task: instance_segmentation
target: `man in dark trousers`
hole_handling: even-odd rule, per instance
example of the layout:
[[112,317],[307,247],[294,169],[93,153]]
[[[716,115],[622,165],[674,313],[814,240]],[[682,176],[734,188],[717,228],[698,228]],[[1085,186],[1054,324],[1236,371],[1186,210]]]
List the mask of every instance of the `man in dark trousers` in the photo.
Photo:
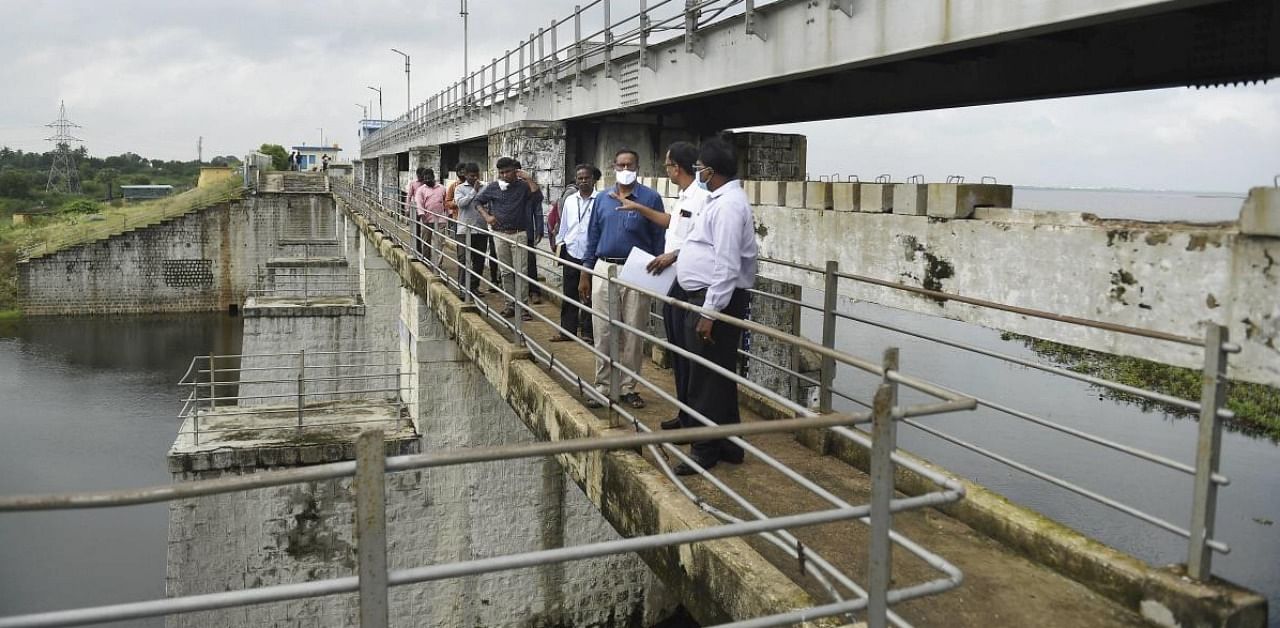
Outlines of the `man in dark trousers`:
[[[595,186],[601,175],[600,169],[588,164],[579,164],[575,170],[575,188],[572,193],[566,196],[560,208],[556,241],[559,258],[572,264],[581,264],[587,243],[588,229],[592,210],[598,195]],[[567,334],[580,334],[583,339],[593,342],[593,333],[590,313],[580,310],[578,306],[562,300],[560,316],[561,333],[552,339],[552,343],[570,340]],[[562,285],[567,294],[572,294],[573,289],[577,287],[581,278],[581,271],[576,267],[567,264],[562,266]]]
[[[742,338],[742,328],[705,316],[712,311],[742,319],[746,315],[750,289],[756,275],[758,251],[753,225],[751,205],[740,181],[736,178],[737,162],[731,145],[718,138],[702,143],[698,161],[694,165],[695,185],[705,184],[710,193],[705,207],[694,222],[676,260],[677,280],[670,296],[699,308],[692,311],[679,307],[673,308],[674,324],[682,333],[682,347],[731,372],[736,372],[738,348]],[[736,382],[691,359],[685,373],[684,400],[695,412],[720,425],[740,423]],[[742,448],[726,439],[695,442],[691,448],[691,457],[698,466],[708,470],[720,461],[741,463],[744,455]],[[683,462],[674,469],[678,475],[691,475],[698,471]],[[681,417],[686,427],[703,425],[697,418]]]

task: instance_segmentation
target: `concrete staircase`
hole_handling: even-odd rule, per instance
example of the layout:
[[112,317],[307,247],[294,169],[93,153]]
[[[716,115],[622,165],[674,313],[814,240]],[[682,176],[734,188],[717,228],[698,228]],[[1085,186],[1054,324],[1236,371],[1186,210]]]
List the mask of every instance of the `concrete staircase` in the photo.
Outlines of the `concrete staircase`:
[[269,193],[307,194],[321,194],[329,192],[328,177],[322,173],[272,172],[264,175],[262,191]]

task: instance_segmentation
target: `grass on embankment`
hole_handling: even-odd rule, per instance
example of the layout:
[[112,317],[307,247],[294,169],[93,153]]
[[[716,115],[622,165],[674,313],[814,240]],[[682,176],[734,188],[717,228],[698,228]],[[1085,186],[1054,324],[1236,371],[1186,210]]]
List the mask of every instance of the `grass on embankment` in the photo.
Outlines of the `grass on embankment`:
[[0,216],[0,321],[7,315],[13,319],[18,317],[17,265],[24,250],[34,255],[48,254],[64,248],[109,237],[127,230],[151,224],[196,208],[226,200],[238,195],[241,185],[235,177],[202,189],[195,189],[163,199],[115,207],[89,201],[94,207],[89,211],[67,211],[35,217],[30,224],[14,225],[9,216]]
[[[1201,393],[1201,375],[1199,371],[1136,358],[1099,352],[1006,332],[1001,335],[1002,339],[1020,341],[1038,355],[1072,371],[1189,400],[1199,400]],[[1226,405],[1237,417],[1226,424],[1228,428],[1248,434],[1266,436],[1274,441],[1280,441],[1280,389],[1253,383],[1229,381]],[[1156,410],[1180,417],[1196,417],[1196,412],[1105,388],[1104,397],[1140,406],[1144,410]]]

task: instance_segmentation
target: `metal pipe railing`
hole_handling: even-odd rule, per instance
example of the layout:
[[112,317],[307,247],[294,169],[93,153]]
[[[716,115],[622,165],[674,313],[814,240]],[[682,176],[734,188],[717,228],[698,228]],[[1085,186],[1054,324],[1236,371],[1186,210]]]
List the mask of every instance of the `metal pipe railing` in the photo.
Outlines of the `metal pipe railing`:
[[[391,231],[384,231],[405,250],[435,269],[444,278],[447,283],[465,293],[461,282],[454,280],[451,274],[438,267],[439,262],[421,257],[419,244],[426,245],[428,237],[423,237],[422,227],[427,226],[429,231],[434,230],[434,226],[426,225],[418,225],[416,229],[409,229],[404,226],[402,217],[395,213],[381,210],[374,211],[375,206],[381,208],[381,204],[368,200],[362,208],[369,213],[371,223],[387,225],[386,217],[391,217]],[[643,339],[658,343],[695,361],[748,387],[756,387],[758,391],[767,396],[776,394],[751,381],[742,379],[735,373],[729,372],[699,356],[693,354],[650,335],[643,331],[619,322],[617,312],[605,315],[606,320],[618,330],[634,333]],[[813,484],[745,442],[737,442],[747,451],[760,458],[803,486],[838,505],[843,503],[838,498]],[[625,374],[635,377],[638,382],[673,404],[691,414],[695,418],[708,424],[712,422],[689,408],[670,395],[622,365],[614,363],[613,368],[616,373]],[[527,340],[519,325],[520,314],[527,309],[529,313],[564,333],[555,322],[535,310],[526,307],[515,299],[516,311],[511,323],[497,316],[494,321],[516,333],[518,342]],[[934,565],[945,572],[955,569],[917,545],[892,534],[893,540],[919,556],[929,564]],[[550,289],[550,287],[525,274],[525,269],[514,267],[491,256],[485,251],[477,251],[481,257],[500,266],[504,272],[511,272],[517,282],[521,280]],[[625,415],[629,414],[613,404],[612,400],[616,395],[599,395],[592,389],[588,388],[582,391],[590,397],[603,397],[610,407],[610,411]],[[567,295],[561,295],[562,300],[585,311],[587,315],[599,314]],[[537,256],[551,258],[550,254],[524,245],[515,241],[511,241],[512,246],[520,247]],[[946,491],[958,496],[963,494],[963,489],[958,482],[950,481],[946,483]],[[944,405],[944,411],[950,411],[973,408],[972,400],[966,400],[965,404],[951,405]],[[609,358],[606,354],[598,352],[569,333],[565,333],[601,358]],[[692,460],[678,450],[671,452],[683,459],[686,464],[696,467]],[[441,262],[445,260],[457,261],[446,249],[439,255]],[[749,323],[728,316],[728,322],[741,326]],[[633,418],[629,417],[638,430],[648,429]],[[601,276],[593,270],[578,266],[583,272],[587,272],[592,276]],[[629,285],[614,278],[609,284],[630,287]],[[575,378],[579,389],[583,390],[581,379],[575,376],[569,380],[573,384]],[[464,269],[467,275],[475,276],[475,272],[469,266]],[[795,405],[795,409],[806,414],[808,409]],[[793,403],[783,397],[778,401],[785,404]],[[468,298],[468,302],[480,304],[481,302],[473,298]],[[901,619],[894,617],[895,624],[902,625]],[[511,240],[497,233],[492,236]],[[648,294],[652,297],[666,298],[665,296]],[[554,357],[549,361],[554,371]],[[493,310],[489,308],[486,314],[492,316]],[[532,351],[537,343],[528,344]],[[924,474],[928,477],[936,477],[936,474]],[[905,378],[909,381],[915,381],[914,378]],[[686,303],[678,306],[689,307]],[[715,476],[706,475],[707,479]],[[534,351],[536,357],[538,352]]]
[[[772,329],[721,315],[714,318],[736,325],[754,333],[761,333],[790,344],[815,351],[822,357],[823,365],[819,376],[820,410],[830,411],[832,396],[851,397],[833,389],[836,363],[855,366],[861,370],[884,377],[886,373],[867,361],[845,355],[834,349],[836,320],[840,319],[871,324],[948,346],[977,353],[1054,374],[1176,405],[1185,409],[1201,410],[1206,400],[1211,404],[1214,419],[1207,422],[1211,426],[1235,415],[1223,407],[1221,397],[1214,398],[1206,397],[1199,403],[1070,371],[966,344],[928,336],[840,312],[836,298],[839,280],[844,279],[859,281],[867,278],[840,272],[836,262],[828,262],[825,270],[789,261],[762,259],[763,261],[824,275],[826,302],[823,308],[823,344],[818,345]],[[1213,466],[1206,476],[1214,487],[1229,484],[1229,479],[1217,472],[1216,454],[1197,461],[1194,467],[1145,450],[1071,428],[984,399],[975,402],[1060,433],[1131,455],[1139,459],[1181,472],[1199,476],[1203,465]],[[1000,309],[1033,315],[1042,313],[1059,322],[1105,329],[1150,338],[1208,347],[1220,347],[1223,359],[1238,347],[1225,341],[1195,340],[1171,334],[1060,316],[1035,310],[962,297],[953,299],[980,306],[987,305]],[[1121,505],[1122,511],[1185,538],[1190,534],[1185,529],[1086,489],[1072,492],[1108,506]],[[937,398],[953,399],[962,393],[907,376],[895,371],[886,376]],[[1063,483],[1078,487],[1049,473],[1037,470],[997,454],[992,460],[1013,462],[1010,466],[1021,471],[1033,471],[1032,476],[1059,485]],[[594,270],[560,260],[554,260],[558,264],[576,267],[579,271],[619,286],[634,289],[638,287],[597,274]],[[650,342],[662,342],[645,332],[617,322],[615,316],[606,316],[610,325],[638,335]],[[1203,507],[1197,502],[1195,519],[1204,523],[1201,528],[1212,529],[1213,509]],[[1227,545],[1203,535],[1201,546],[1221,550]],[[663,295],[649,294],[651,298],[680,307],[688,306]],[[762,393],[783,405],[795,409],[796,405],[774,394]],[[908,289],[916,293],[922,289],[876,280],[887,287]],[[768,297],[803,307],[803,302],[778,295]],[[839,428],[832,432],[851,439],[855,431]],[[590,314],[592,310],[565,295],[568,302]],[[951,298],[960,296],[930,290],[937,298]],[[1211,491],[1196,489],[1207,498],[1217,496]],[[531,254],[551,256],[525,246]],[[516,269],[517,276],[523,276],[523,269]],[[784,369],[797,377],[802,374]],[[1204,439],[1213,440],[1211,431]],[[1217,451],[1217,446],[1209,446],[1210,451]],[[548,318],[547,323],[556,326]]]

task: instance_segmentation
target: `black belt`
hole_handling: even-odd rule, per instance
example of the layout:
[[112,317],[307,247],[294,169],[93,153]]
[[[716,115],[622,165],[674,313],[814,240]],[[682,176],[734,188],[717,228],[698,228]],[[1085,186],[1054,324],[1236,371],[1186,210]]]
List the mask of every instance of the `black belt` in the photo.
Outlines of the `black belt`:
[[625,264],[627,258],[611,257],[599,257],[599,259],[608,263],[617,264]]

